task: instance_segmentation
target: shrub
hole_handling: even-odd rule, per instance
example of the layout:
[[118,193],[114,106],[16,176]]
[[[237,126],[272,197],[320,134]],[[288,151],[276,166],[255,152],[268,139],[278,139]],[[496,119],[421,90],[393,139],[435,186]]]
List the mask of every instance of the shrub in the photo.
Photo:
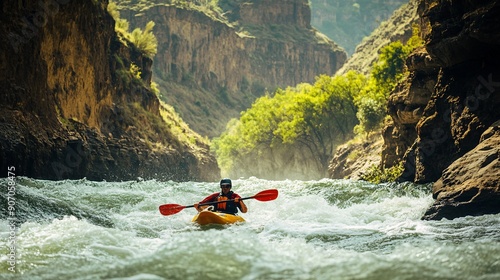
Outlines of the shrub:
[[134,29],[130,35],[130,41],[139,49],[146,54],[150,56],[154,56],[157,52],[157,47],[158,43],[156,38],[152,31],[155,24],[153,21],[149,21],[146,25],[143,31],[139,28]]
[[389,168],[382,168],[376,165],[372,165],[367,172],[361,175],[361,179],[376,184],[389,182],[393,182],[400,177],[403,171],[403,165],[401,161],[399,164]]
[[359,119],[359,124],[355,128],[355,132],[359,134],[364,131],[368,136],[370,132],[375,130],[379,128],[386,114],[385,103],[378,102],[375,100],[370,98],[362,99],[358,105],[358,110],[355,116]]
[[148,22],[143,31],[139,28],[135,28],[131,33],[128,31],[129,27],[129,22],[125,19],[121,19],[120,16],[117,5],[112,1],[110,1],[107,8],[108,11],[115,21],[115,30],[118,34],[122,43],[126,44],[125,39],[131,42],[140,50],[147,55],[153,57],[157,52],[157,47],[158,43],[156,38],[152,31],[155,24],[152,20]]

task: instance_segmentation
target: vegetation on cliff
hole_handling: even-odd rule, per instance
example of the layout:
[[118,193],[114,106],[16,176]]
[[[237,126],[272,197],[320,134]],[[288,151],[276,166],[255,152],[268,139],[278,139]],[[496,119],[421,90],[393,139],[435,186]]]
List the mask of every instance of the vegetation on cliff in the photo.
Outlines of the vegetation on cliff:
[[423,44],[418,27],[414,25],[413,30],[413,35],[406,44],[396,41],[389,44],[381,49],[379,55],[378,60],[373,64],[369,78],[366,85],[362,90],[356,103],[358,109],[357,115],[360,124],[354,127],[356,134],[369,133],[380,128],[383,120],[387,115],[387,101],[390,94],[398,82],[402,80],[407,70],[405,64],[406,59],[413,50]]
[[162,93],[162,100],[172,105],[193,130],[209,137],[219,136],[224,130],[229,119],[239,116],[240,112],[249,108],[256,98],[263,96],[267,90],[273,91],[278,87],[283,88],[305,82],[312,83],[317,75],[324,74],[331,75],[340,68],[347,58],[346,53],[333,42],[310,26],[310,8],[307,0],[283,0],[241,1],[237,0],[211,1],[161,1],[115,0],[122,17],[127,19],[131,27],[144,27],[149,20],[154,20],[155,24],[154,31],[158,39],[158,52],[154,58],[154,81],[157,82]]
[[331,77],[324,75],[320,76],[314,84],[301,84],[295,87],[290,87],[276,90],[272,96],[265,96],[256,100],[251,108],[243,112],[239,121],[234,120],[229,125],[225,133],[218,139],[214,139],[214,148],[218,156],[218,160],[223,170],[248,169],[248,159],[259,155],[261,165],[264,160],[275,160],[269,157],[277,147],[284,146],[291,152],[298,150],[307,150],[309,155],[316,160],[316,174],[322,173],[322,166],[326,165],[331,154],[336,144],[349,138],[356,121],[354,101],[355,96],[364,84],[364,77],[354,73],[350,73],[344,77]]
[[[373,131],[379,129],[386,115],[387,97],[396,84],[404,75],[406,58],[413,49],[421,44],[417,28],[413,37],[406,45],[398,41],[390,44],[382,49],[378,60],[373,66],[369,77],[351,70],[345,75],[330,77],[325,75],[319,76],[314,84],[302,84],[284,89],[278,89],[274,92],[258,99],[249,109],[242,113],[239,120],[232,120],[222,136],[213,140],[213,147],[222,170],[232,176],[242,176],[244,172],[258,172],[259,176],[268,177],[277,172],[272,167],[263,171],[255,171],[254,159],[258,158],[260,165],[268,164],[277,168],[293,170],[295,162],[299,161],[307,170],[303,170],[306,179],[323,177],[328,167],[328,163],[336,146],[352,138],[355,134],[368,134]],[[303,176],[286,174],[287,178],[291,176]],[[302,173],[296,170],[289,173]]]

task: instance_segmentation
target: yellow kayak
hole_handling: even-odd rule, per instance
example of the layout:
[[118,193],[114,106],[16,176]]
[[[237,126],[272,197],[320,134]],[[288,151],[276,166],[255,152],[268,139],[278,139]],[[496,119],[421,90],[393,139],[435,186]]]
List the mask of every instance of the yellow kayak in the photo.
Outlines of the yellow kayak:
[[229,214],[218,212],[206,211],[202,211],[193,217],[192,222],[196,222],[200,225],[215,224],[231,224],[239,222],[245,222],[245,220],[240,216]]

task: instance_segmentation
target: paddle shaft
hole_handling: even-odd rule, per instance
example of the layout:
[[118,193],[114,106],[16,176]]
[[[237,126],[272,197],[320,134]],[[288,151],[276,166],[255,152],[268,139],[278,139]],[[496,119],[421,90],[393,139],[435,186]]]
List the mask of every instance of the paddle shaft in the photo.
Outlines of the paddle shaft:
[[[276,199],[278,196],[278,189],[271,189],[269,190],[262,191],[251,197],[239,198],[239,200],[254,199],[261,201],[268,201]],[[184,206],[176,204],[165,204],[159,206],[160,213],[164,215],[172,215],[177,213],[186,208],[194,207],[194,203],[193,205]],[[198,204],[198,206],[210,205],[213,204],[224,203],[230,201],[235,201],[235,199],[228,199],[230,200],[206,202]]]

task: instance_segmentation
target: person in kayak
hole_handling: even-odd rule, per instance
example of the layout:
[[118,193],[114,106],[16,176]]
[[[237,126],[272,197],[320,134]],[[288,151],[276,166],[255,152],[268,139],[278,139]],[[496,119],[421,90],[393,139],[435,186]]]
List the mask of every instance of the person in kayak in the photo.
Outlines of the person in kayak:
[[[198,205],[203,203],[221,201],[220,203],[213,204],[214,208],[213,212],[214,211],[226,213],[235,215],[238,211],[238,209],[243,213],[247,213],[247,206],[240,200],[241,196],[231,191],[232,185],[232,180],[225,178],[220,181],[221,192],[214,193],[208,196],[204,199],[198,203],[194,204],[195,209],[199,212],[203,210],[208,207],[208,205],[200,206]],[[231,200],[232,201],[222,202],[227,200]]]

